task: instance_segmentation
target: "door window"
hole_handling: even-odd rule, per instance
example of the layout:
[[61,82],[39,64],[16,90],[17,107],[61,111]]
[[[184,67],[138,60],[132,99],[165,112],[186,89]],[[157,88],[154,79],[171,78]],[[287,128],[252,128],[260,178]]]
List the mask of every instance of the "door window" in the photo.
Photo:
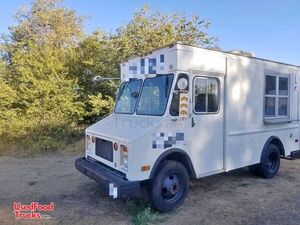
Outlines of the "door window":
[[211,78],[213,77],[208,78],[204,77],[196,77],[194,80],[194,112],[203,114],[204,113],[217,113],[219,109],[219,82],[217,78]]

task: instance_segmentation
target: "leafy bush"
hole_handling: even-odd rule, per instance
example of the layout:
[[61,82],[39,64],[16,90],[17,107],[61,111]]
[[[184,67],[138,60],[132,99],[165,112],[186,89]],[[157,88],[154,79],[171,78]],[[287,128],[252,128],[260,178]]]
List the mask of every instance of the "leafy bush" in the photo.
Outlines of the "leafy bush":
[[38,0],[33,3],[31,8],[27,11],[19,11],[16,16],[17,24],[9,28],[10,34],[4,37],[2,71],[0,84],[7,91],[1,94],[0,106],[3,111],[1,118],[0,136],[2,141],[16,143],[22,148],[56,149],[59,141],[75,136],[77,132],[76,124],[82,116],[84,111],[83,105],[78,99],[78,95],[75,89],[77,79],[69,78],[69,70],[66,64],[67,60],[73,53],[82,34],[81,20],[77,17],[73,11],[63,8],[56,0]]

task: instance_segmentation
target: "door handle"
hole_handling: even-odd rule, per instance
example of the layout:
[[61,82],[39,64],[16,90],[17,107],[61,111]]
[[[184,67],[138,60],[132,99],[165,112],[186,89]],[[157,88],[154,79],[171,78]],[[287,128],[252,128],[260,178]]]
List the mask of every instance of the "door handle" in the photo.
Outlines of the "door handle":
[[193,128],[195,125],[194,117],[192,117],[191,124]]

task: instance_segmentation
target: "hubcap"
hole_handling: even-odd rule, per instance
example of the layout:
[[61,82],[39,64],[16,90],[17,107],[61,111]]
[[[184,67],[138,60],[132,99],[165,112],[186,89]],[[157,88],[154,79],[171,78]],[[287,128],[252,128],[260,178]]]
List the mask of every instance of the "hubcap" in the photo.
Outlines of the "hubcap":
[[163,197],[167,202],[171,203],[177,200],[180,196],[182,192],[182,190],[180,180],[178,175],[174,173],[170,173],[172,174],[167,175],[163,180],[161,191]]

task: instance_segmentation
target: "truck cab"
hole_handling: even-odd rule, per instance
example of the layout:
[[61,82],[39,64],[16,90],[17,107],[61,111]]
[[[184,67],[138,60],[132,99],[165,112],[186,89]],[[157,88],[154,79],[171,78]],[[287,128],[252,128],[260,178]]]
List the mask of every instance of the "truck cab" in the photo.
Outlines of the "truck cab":
[[[153,207],[161,211],[168,211],[178,207],[182,204],[188,192],[189,177],[198,178],[227,171],[245,166],[252,166],[253,171],[262,170],[263,157],[268,157],[270,168],[266,177],[272,177],[276,175],[280,164],[280,156],[288,156],[294,151],[299,150],[299,143],[293,141],[299,137],[299,123],[283,125],[279,123],[275,129],[279,131],[282,126],[287,126],[280,131],[287,130],[295,138],[288,142],[280,138],[281,134],[272,139],[276,135],[266,134],[261,134],[256,143],[251,143],[252,147],[233,152],[230,147],[248,143],[244,138],[248,131],[236,132],[241,123],[237,123],[234,134],[226,121],[234,115],[228,115],[229,100],[232,104],[243,104],[243,93],[239,93],[241,89],[234,87],[227,92],[225,87],[232,84],[226,82],[229,63],[232,58],[240,58],[231,54],[228,59],[225,53],[186,46],[179,43],[174,43],[143,55],[131,58],[121,64],[121,83],[117,95],[114,109],[112,114],[86,129],[86,136],[85,157],[76,160],[75,165],[77,169],[98,182],[107,193],[114,198],[120,197],[125,198],[139,196],[141,182],[146,182],[149,186],[149,199]],[[257,126],[265,127],[263,111],[261,120]],[[273,152],[272,156],[264,156],[264,151]],[[243,62],[247,62],[247,57],[241,57]],[[249,129],[255,130],[252,125],[248,125]],[[246,83],[242,92],[248,88]],[[263,104],[263,92],[260,100]],[[237,143],[236,135],[241,142]],[[231,107],[244,107],[240,105]],[[249,131],[249,136],[254,134]]]

